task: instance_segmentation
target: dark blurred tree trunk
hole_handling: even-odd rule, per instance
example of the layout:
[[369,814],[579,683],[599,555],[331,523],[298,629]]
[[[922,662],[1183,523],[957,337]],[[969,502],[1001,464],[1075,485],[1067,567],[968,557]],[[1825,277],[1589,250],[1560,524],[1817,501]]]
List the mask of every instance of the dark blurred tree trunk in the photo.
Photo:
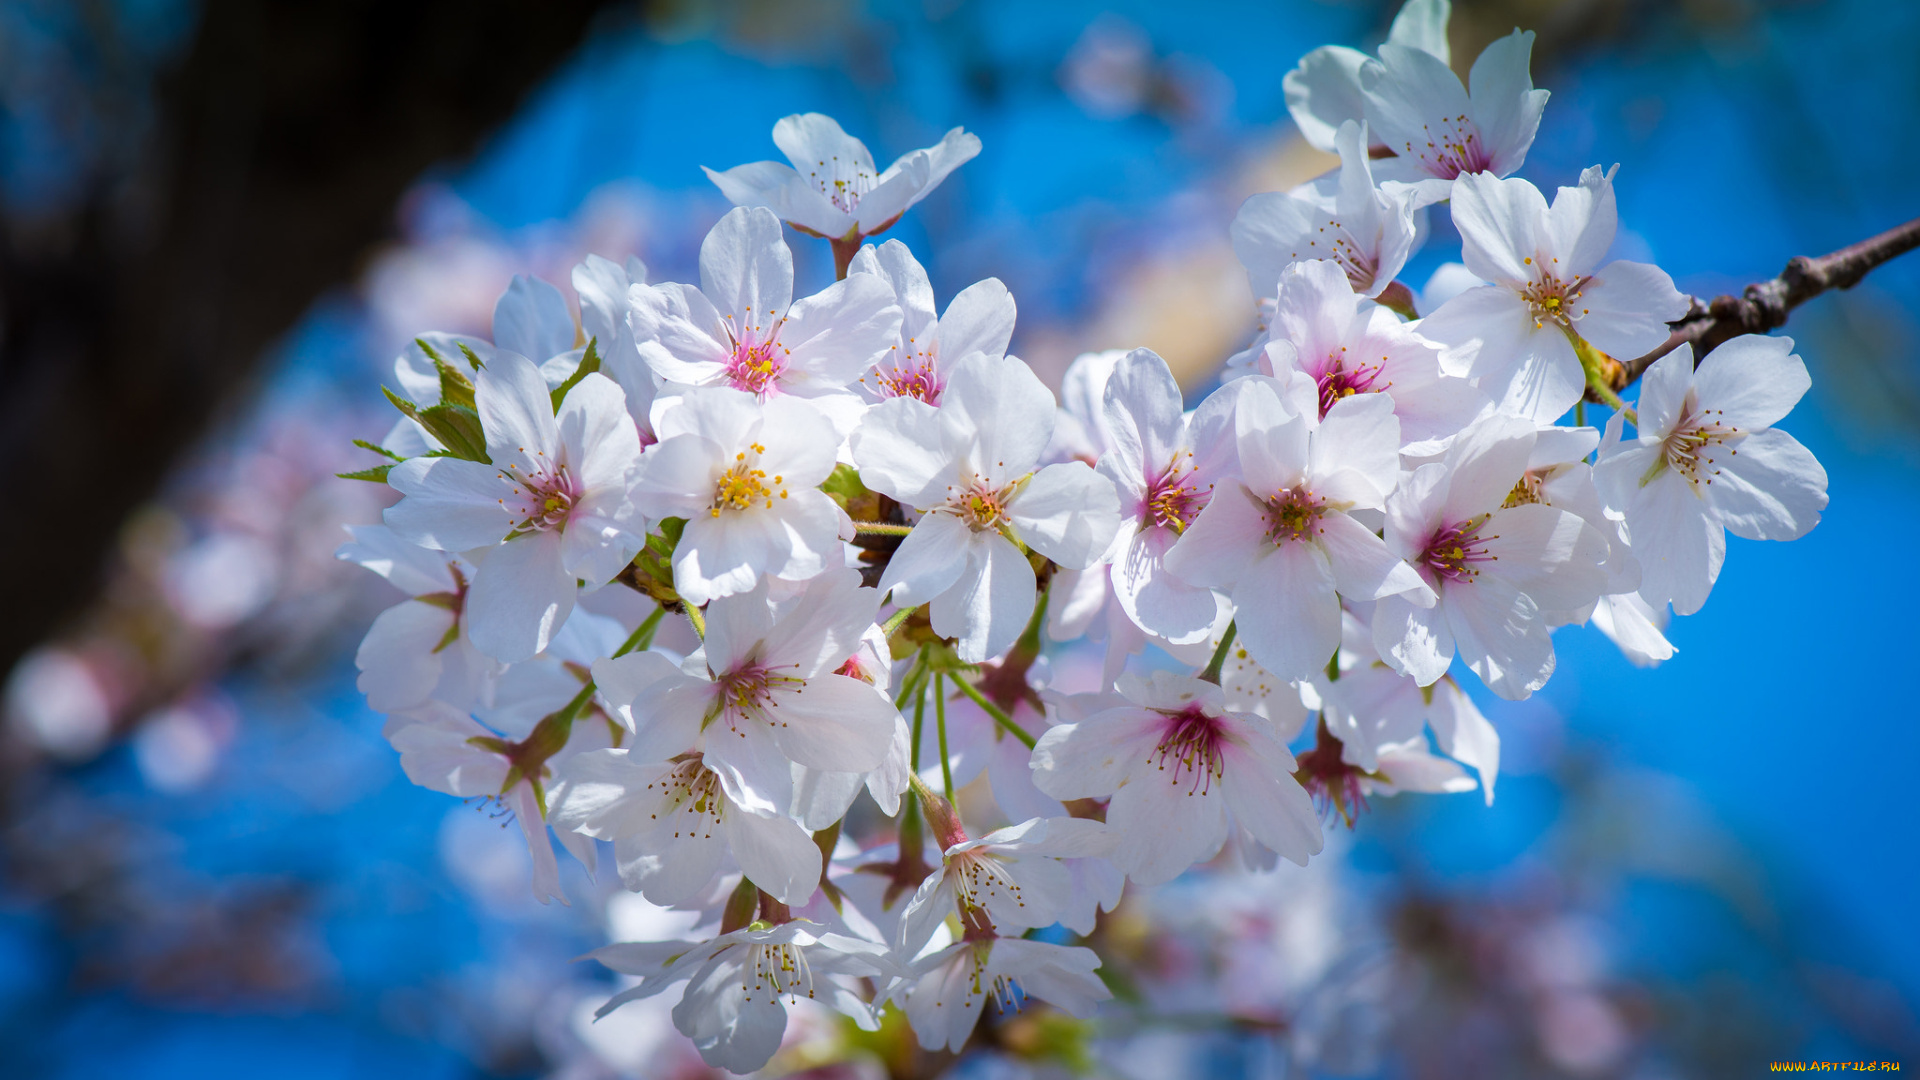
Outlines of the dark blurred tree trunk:
[[425,169],[466,158],[579,43],[608,0],[418,0],[314,0],[308,3],[205,0],[191,49],[159,82],[151,141],[130,174],[97,182],[64,221],[24,224],[9,217],[0,244],[0,445],[13,502],[0,538],[0,674],[93,598],[123,518],[154,492],[169,467],[219,415],[245,396],[268,348],[324,290],[350,282],[369,246],[391,235],[397,198]]

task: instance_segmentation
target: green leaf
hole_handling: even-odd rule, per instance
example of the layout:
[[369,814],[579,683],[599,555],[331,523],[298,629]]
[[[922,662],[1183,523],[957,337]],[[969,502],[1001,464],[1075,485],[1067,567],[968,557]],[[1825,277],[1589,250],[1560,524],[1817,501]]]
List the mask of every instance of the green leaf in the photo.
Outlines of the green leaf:
[[458,344],[461,351],[469,363],[475,371],[484,370],[485,365],[477,356],[469,346],[463,342]]
[[557,414],[567,393],[587,375],[598,372],[601,366],[601,360],[597,352],[596,339],[589,338],[581,361],[571,375],[560,385],[551,391],[552,407]]
[[335,473],[338,478],[354,480],[360,480],[379,483],[386,483],[388,475],[393,466],[391,463],[374,466],[367,469],[350,472]]
[[405,461],[404,457],[393,452],[382,446],[360,439],[355,439],[351,441],[354,446],[380,454],[396,462]]
[[439,375],[442,403],[462,405],[471,409],[476,407],[475,390],[474,385],[468,377],[446,362],[436,359],[435,365]]
[[491,464],[486,448],[486,441],[480,419],[474,410],[465,406],[445,403],[418,410],[417,420],[455,456],[474,461]]

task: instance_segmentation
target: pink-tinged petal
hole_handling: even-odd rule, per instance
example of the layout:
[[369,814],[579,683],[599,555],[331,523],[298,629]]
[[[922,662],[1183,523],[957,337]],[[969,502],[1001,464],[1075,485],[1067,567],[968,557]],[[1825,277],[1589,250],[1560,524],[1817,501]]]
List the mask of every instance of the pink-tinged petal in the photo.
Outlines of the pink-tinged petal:
[[991,356],[1005,356],[1016,321],[1017,307],[1011,293],[998,278],[989,278],[969,286],[954,296],[939,319],[937,337],[940,357],[956,361],[975,352]]
[[1702,449],[1701,474],[1712,478],[1706,484],[1708,500],[1725,527],[1739,537],[1758,540],[1794,540],[1804,535],[1816,525],[1828,501],[1826,471],[1805,447],[1784,431],[1767,428],[1729,445],[1714,443]]
[[1497,511],[1479,534],[1492,561],[1481,564],[1481,582],[1490,576],[1502,577],[1533,598],[1538,607],[1547,611],[1571,611],[1593,605],[1606,582],[1604,563],[1610,551],[1605,537],[1574,513],[1541,504],[1527,504]]
[[1387,503],[1384,538],[1390,550],[1403,559],[1414,560],[1420,556],[1433,530],[1441,524],[1451,476],[1448,466],[1440,461],[1421,466],[1405,476]]
[[1640,595],[1653,604],[1671,603],[1675,614],[1691,615],[1703,606],[1725,558],[1724,527],[1692,485],[1677,471],[1668,468],[1638,490],[1625,509],[1634,552],[1642,567]]
[[1058,799],[1103,798],[1113,794],[1126,780],[1128,771],[1152,750],[1165,719],[1139,708],[1124,707],[1102,711],[1077,724],[1056,725],[1041,735],[1032,753],[1030,765],[1037,788]]
[[1488,806],[1492,804],[1500,757],[1500,746],[1497,732],[1459,686],[1450,677],[1435,684],[1429,720],[1441,750],[1477,770]]
[[1233,589],[1239,638],[1254,659],[1282,679],[1305,680],[1324,668],[1340,641],[1340,606],[1326,552],[1316,543],[1292,540],[1254,564]]
[[1520,591],[1510,582],[1492,574],[1482,574],[1470,585],[1448,587],[1443,606],[1461,658],[1494,693],[1511,700],[1523,699],[1544,685],[1554,670],[1555,658],[1549,630],[1534,601]]
[[550,469],[561,448],[548,385],[534,364],[519,355],[502,352],[482,371],[474,376],[476,404],[493,465],[505,471],[515,466],[524,473]]
[[717,776],[729,801],[742,810],[766,815],[784,813],[792,802],[792,762],[781,750],[767,724],[750,716],[732,724],[724,720],[716,720],[708,731],[705,741],[704,761]]
[[1397,670],[1413,677],[1420,686],[1431,685],[1445,674],[1455,652],[1455,641],[1443,605],[1420,609],[1402,597],[1386,597],[1376,603],[1372,629],[1373,644],[1381,657]]
[[930,612],[932,627],[941,636],[956,638],[955,649],[962,661],[978,664],[1002,652],[1014,643],[1030,618],[1035,602],[1036,579],[1031,563],[1012,543],[999,533],[979,533],[969,542],[967,549],[968,563],[952,587],[932,598]]
[[808,679],[802,688],[776,693],[765,715],[772,726],[774,738],[782,753],[797,764],[816,769],[862,773],[884,764],[897,713],[883,693],[863,681],[831,673]]
[[1257,298],[1273,297],[1279,290],[1285,271],[1303,259],[1316,259],[1334,254],[1331,250],[1322,252],[1318,245],[1326,212],[1308,200],[1284,192],[1266,192],[1251,196],[1240,208],[1231,226],[1231,235],[1236,255],[1247,269],[1251,288]]
[[956,463],[935,437],[940,425],[937,408],[909,397],[894,397],[872,408],[851,437],[851,450],[865,486],[915,508],[926,508],[944,502],[948,487],[953,481]]
[[592,492],[611,487],[624,492],[642,453],[639,436],[627,410],[624,392],[612,380],[598,373],[589,374],[571,389],[555,418],[568,467],[583,489]]
[[1390,42],[1381,45],[1379,61],[1368,61],[1359,69],[1359,79],[1366,104],[1365,118],[1379,140],[1409,164],[1418,162],[1431,145],[1430,118],[1465,116],[1471,111],[1467,91],[1445,62],[1422,50]]
[[1261,380],[1253,383],[1240,393],[1235,411],[1235,429],[1240,472],[1248,488],[1262,496],[1268,496],[1301,483],[1305,479],[1309,465],[1309,438],[1313,423],[1308,417],[1287,407],[1271,381]]
[[1528,347],[1527,343],[1537,328],[1529,307],[1518,295],[1503,286],[1489,285],[1466,288],[1431,312],[1416,325],[1422,337],[1450,347],[1440,358],[1444,373],[1458,378],[1504,368]]
[[1307,792],[1292,776],[1296,761],[1266,724],[1250,722],[1240,725],[1237,734],[1244,746],[1237,752],[1230,752],[1221,785],[1236,822],[1262,844],[1292,862],[1304,866],[1310,856],[1321,852],[1324,842],[1319,817]]
[[399,538],[414,544],[445,551],[463,551],[500,543],[514,524],[501,502],[511,489],[492,465],[446,457],[416,457],[396,465],[389,474],[389,483],[404,496],[400,502],[384,510],[383,521]]
[[1431,603],[1434,594],[1413,568],[1393,553],[1381,538],[1344,513],[1333,512],[1322,515],[1317,542],[1326,554],[1335,585],[1341,595],[1351,600],[1365,601],[1398,594],[1407,594],[1413,603],[1423,606]]
[[1094,564],[1112,545],[1120,523],[1119,497],[1112,482],[1079,461],[1051,464],[1036,472],[1006,504],[1005,509],[1016,535],[1032,549],[1068,568],[1084,569]]
[[853,225],[852,218],[827,200],[818,188],[789,166],[777,162],[763,161],[743,165],[721,172],[703,167],[703,171],[730,201],[740,207],[765,207],[794,226],[823,236],[842,237]]
[[1812,384],[1804,363],[1793,351],[1792,338],[1742,334],[1726,342],[1704,357],[1692,378],[1702,408],[1715,410],[1714,419],[1723,425],[1750,432],[1778,423],[1792,410]]
[[1458,437],[1446,458],[1452,472],[1445,502],[1445,512],[1453,521],[1462,521],[1491,512],[1500,507],[1525,471],[1536,437],[1534,424],[1513,416],[1495,414],[1478,421]]
[[496,347],[537,362],[566,352],[574,347],[576,333],[573,319],[564,296],[554,285],[535,277],[517,274],[497,302],[493,313],[492,334]]
[[859,230],[864,235],[877,234],[887,228],[907,209],[922,198],[930,186],[931,162],[929,155],[923,150],[911,152],[895,162],[859,200],[852,210]]
[[772,137],[776,145],[790,160],[795,168],[803,174],[826,163],[838,161],[851,168],[858,168],[869,174],[877,173],[872,157],[863,142],[845,132],[832,117],[819,113],[792,114],[776,122]]
[[706,629],[703,642],[708,669],[718,675],[738,670],[751,662],[760,662],[759,653],[767,639],[772,636],[775,623],[774,614],[768,602],[768,589],[765,583],[757,582],[751,590],[716,600],[706,607]]
[[467,600],[468,636],[482,653],[510,664],[524,660],[544,650],[571,613],[577,588],[575,580],[561,565],[561,534],[550,530],[531,534],[492,548],[476,572]]
[[1636,426],[1642,438],[1662,439],[1672,431],[1681,418],[1688,392],[1695,384],[1694,356],[1691,345],[1686,343],[1655,362],[1642,377],[1637,405],[1638,422]]
[[897,606],[917,606],[949,591],[967,570],[977,536],[954,515],[935,512],[922,518],[892,555],[877,590],[883,595],[891,591]]
[[1688,309],[1688,299],[1676,289],[1667,273],[1654,265],[1620,260],[1601,268],[1572,304],[1578,304],[1577,331],[1594,346],[1622,360],[1640,356],[1665,343],[1670,335],[1669,322],[1682,318]]
[[545,905],[557,898],[564,906],[569,903],[558,881],[557,861],[547,834],[547,828],[530,784],[522,780],[502,796],[511,806],[529,849],[533,865],[531,888],[535,898]]
[[701,385],[720,378],[733,352],[731,325],[706,296],[692,286],[675,283],[657,285],[635,284],[629,288],[630,324],[635,337],[637,353],[654,375],[668,382],[686,385]]
[[791,254],[784,240],[780,218],[763,207],[739,208],[729,211],[704,239],[700,253],[701,293],[712,303],[735,340],[765,340],[792,303],[793,268]]
[[1365,53],[1342,46],[1323,46],[1307,54],[1296,68],[1285,76],[1283,83],[1287,106],[1303,138],[1312,146],[1330,152],[1334,149],[1335,134],[1342,123],[1366,116],[1366,101],[1359,84],[1359,70],[1369,60]]
[[1295,261],[1281,272],[1273,323],[1275,337],[1283,337],[1295,346],[1303,363],[1317,365],[1341,351],[1348,331],[1354,325],[1359,301],[1346,272],[1336,263],[1328,260],[1333,252],[1302,252],[1305,261]]
[[1339,498],[1368,509],[1380,509],[1396,484],[1399,472],[1400,424],[1395,415],[1395,401],[1384,394],[1353,394],[1334,403],[1313,433],[1309,454],[1309,471],[1316,477],[1345,473],[1365,479],[1365,486],[1349,485]]
[[903,314],[899,335],[902,341],[924,348],[929,341],[937,320],[933,289],[925,270],[904,243],[898,240],[889,240],[882,244],[862,246],[849,267],[849,274],[865,273],[876,276],[890,287]]
[[[1478,276],[1503,286],[1533,281],[1535,270],[1526,260],[1541,252],[1547,239],[1540,231],[1550,212],[1546,199],[1533,184],[1519,178],[1502,180],[1487,172],[1462,175],[1454,182],[1451,205],[1453,220],[1463,239],[1463,263]],[[1422,332],[1433,336],[1424,321]]]
[[1119,838],[1110,859],[1138,884],[1153,885],[1172,880],[1189,867],[1217,852],[1227,837],[1227,795],[1219,779],[1202,773],[1197,779],[1191,769],[1152,770],[1131,779],[1114,794],[1107,809],[1107,826]]
[[1103,391],[1103,410],[1110,439],[1108,454],[1117,458],[1133,485],[1139,485],[1173,461],[1182,444],[1185,426],[1181,391],[1165,361],[1149,349],[1135,349],[1116,363]]
[[[663,677],[648,686],[643,696],[632,701],[630,710],[634,735],[626,744],[634,760],[663,762],[694,749],[701,737],[702,727],[709,713],[717,711],[719,691],[712,682],[675,673]],[[717,733],[723,738],[733,738],[721,727]]]
[[791,819],[783,815],[760,816],[729,807],[721,816],[721,828],[729,848],[748,879],[783,903],[796,906],[804,904],[815,892],[821,877],[822,858],[820,850],[808,833]]
[[874,275],[853,275],[793,304],[779,332],[779,343],[788,356],[778,383],[784,392],[810,396],[843,389],[896,348],[903,319],[892,289]]
[[1239,482],[1228,482],[1217,489],[1207,506],[1166,554],[1164,567],[1175,576],[1196,586],[1230,589],[1247,573],[1254,562],[1273,548],[1267,507]]
[[408,709],[428,699],[439,682],[442,666],[439,648],[456,616],[442,607],[410,600],[395,606],[377,616],[356,652],[355,662],[360,672],[356,685],[367,697],[370,708],[386,713]]
[[1110,572],[1115,596],[1128,617],[1144,629],[1175,644],[1187,644],[1204,639],[1211,630],[1216,614],[1216,603],[1211,589],[1192,585],[1168,572],[1164,565],[1165,556],[1178,537],[1169,529],[1152,528],[1137,532],[1113,564]]
[[1550,92],[1533,89],[1529,69],[1533,32],[1517,30],[1489,44],[1476,60],[1469,74],[1472,115],[1491,158],[1490,169],[1499,176],[1509,175],[1521,166],[1538,128]]

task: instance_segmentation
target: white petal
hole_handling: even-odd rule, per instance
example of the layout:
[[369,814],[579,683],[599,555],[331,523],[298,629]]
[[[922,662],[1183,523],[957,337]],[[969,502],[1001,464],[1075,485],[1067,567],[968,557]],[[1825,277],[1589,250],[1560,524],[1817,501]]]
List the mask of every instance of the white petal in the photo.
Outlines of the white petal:
[[729,848],[748,879],[783,903],[798,906],[805,903],[815,892],[821,878],[822,854],[811,836],[799,825],[784,815],[760,816],[730,806],[722,815],[721,826]]
[[1316,543],[1293,540],[1251,566],[1234,590],[1239,638],[1253,658],[1282,679],[1305,680],[1324,668],[1340,641],[1340,606],[1326,552]]
[[561,534],[550,530],[525,536],[491,549],[476,573],[467,600],[468,636],[482,653],[508,663],[520,662],[544,650],[572,611],[577,589],[575,580],[561,565]]
[[542,361],[573,349],[576,335],[573,319],[563,294],[553,285],[536,277],[516,274],[496,304],[493,315],[492,333],[496,347],[536,361]]
[[1756,540],[1794,540],[1814,528],[1827,504],[1827,473],[1810,452],[1784,431],[1769,428],[1755,433],[1731,446],[1711,445],[1702,452],[1702,476],[1712,473],[1707,485],[1709,500],[1725,527],[1736,535]]
[[1017,536],[1035,550],[1065,567],[1082,570],[1094,564],[1111,546],[1119,524],[1119,499],[1113,483],[1083,463],[1076,461],[1049,465],[1035,473],[1005,506]]

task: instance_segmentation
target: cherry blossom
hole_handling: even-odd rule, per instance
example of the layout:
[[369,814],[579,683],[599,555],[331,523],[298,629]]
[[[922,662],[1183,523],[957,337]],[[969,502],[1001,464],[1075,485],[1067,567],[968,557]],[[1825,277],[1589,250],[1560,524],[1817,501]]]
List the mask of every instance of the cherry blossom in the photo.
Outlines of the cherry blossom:
[[1166,557],[1169,571],[1191,582],[1230,591],[1236,605],[1240,639],[1257,662],[1284,679],[1305,679],[1324,667],[1340,642],[1340,597],[1362,601],[1405,593],[1413,604],[1432,604],[1432,592],[1418,574],[1352,513],[1381,510],[1398,477],[1399,430],[1391,399],[1378,395],[1349,396],[1334,403],[1323,420],[1291,411],[1267,381],[1245,380],[1250,384],[1240,396],[1234,418],[1241,480],[1219,491]]
[[1375,185],[1367,153],[1365,124],[1349,121],[1341,126],[1335,141],[1342,161],[1338,171],[1288,192],[1271,192],[1252,195],[1237,212],[1231,231],[1235,252],[1247,270],[1256,298],[1271,295],[1283,269],[1302,260],[1326,260],[1341,269],[1356,293],[1377,298],[1395,279],[1423,238],[1411,193],[1401,190],[1385,191]]
[[980,139],[956,126],[937,145],[905,154],[883,171],[877,170],[867,147],[827,115],[808,113],[788,116],[775,123],[772,139],[792,165],[763,160],[721,172],[703,169],[724,195],[739,207],[766,207],[797,229],[821,237],[851,243],[887,230],[904,212],[923,199],[955,169],[980,153]]
[[353,541],[343,545],[336,554],[378,573],[411,597],[377,616],[356,653],[357,684],[373,709],[383,712],[405,711],[435,699],[461,709],[472,709],[488,701],[502,665],[477,651],[464,628],[464,608],[474,568],[456,555],[422,548],[399,539],[386,526],[349,526]]
[[876,400],[905,396],[938,406],[950,368],[961,359],[976,353],[995,358],[1004,357],[1014,326],[1017,305],[998,278],[977,282],[952,297],[943,316],[935,316],[932,288],[925,270],[905,245],[896,239],[876,247],[866,246],[854,257],[849,273],[875,275],[890,285],[903,316],[895,349],[859,378],[860,386]]
[[922,1048],[958,1050],[966,1044],[990,999],[1002,1013],[1017,1011],[1028,997],[1038,998],[1075,1017],[1091,1018],[1097,1003],[1113,996],[1095,973],[1101,962],[1091,949],[1013,938],[994,937],[959,942],[917,960],[891,996],[900,1001]]
[[828,931],[810,921],[796,920],[775,925],[757,923],[702,943],[679,941],[622,943],[599,948],[586,955],[619,973],[639,977],[640,983],[614,996],[595,1013],[598,1018],[629,1002],[649,998],[682,981],[688,984],[672,1013],[674,1025],[692,1041],[706,1064],[741,1074],[763,1068],[779,1048],[788,1021],[787,1006],[803,999],[822,1002],[852,1018],[865,1031],[879,1026],[872,1009],[856,992],[853,980],[894,975],[882,946]]
[[880,594],[858,586],[858,573],[844,569],[825,573],[808,585],[803,602],[775,607],[768,602],[765,587],[713,601],[707,609],[702,675],[684,675],[658,654],[636,654],[595,664],[594,672],[618,718],[634,730],[629,757],[662,763],[699,750],[732,805],[760,815],[785,814],[794,802],[793,765],[832,772],[867,772],[883,765],[893,742],[898,715],[885,695],[869,683],[837,673],[872,622]]
[[1786,416],[1810,386],[1810,377],[1790,338],[1744,335],[1722,344],[1694,367],[1691,348],[1684,346],[1657,361],[1642,378],[1636,441],[1621,442],[1621,416],[1612,420],[1594,477],[1609,507],[1623,514],[1643,572],[1640,595],[1653,604],[1671,603],[1677,614],[1692,614],[1704,604],[1724,561],[1726,530],[1747,539],[1792,540],[1813,529],[1827,503],[1825,471],[1805,447],[1773,425]]
[[672,558],[674,586],[681,597],[697,605],[752,589],[764,574],[795,582],[811,578],[839,558],[840,511],[818,487],[832,471],[837,440],[829,419],[806,400],[779,398],[758,402],[752,395],[722,386],[688,390],[657,417],[659,444],[649,449],[637,467],[634,494],[661,517],[684,517],[686,524]]
[[1479,420],[1459,436],[1443,461],[1421,465],[1387,500],[1385,540],[1394,553],[1414,566],[1439,600],[1424,608],[1401,596],[1384,597],[1376,606],[1371,629],[1378,654],[1397,671],[1408,673],[1422,686],[1430,686],[1445,673],[1455,651],[1497,695],[1522,699],[1546,683],[1554,668],[1554,653],[1545,612],[1575,610],[1593,603],[1605,583],[1606,538],[1573,513],[1536,503],[1506,506],[1507,499],[1524,476],[1537,434],[1531,422],[1495,413]]
[[1489,44],[1472,65],[1467,86],[1463,86],[1444,58],[1420,47],[1387,42],[1381,46],[1379,59],[1366,61],[1358,72],[1369,126],[1393,157],[1382,160],[1373,172],[1377,178],[1415,184],[1422,204],[1448,198],[1448,187],[1458,176],[1486,172],[1505,177],[1519,169],[1535,137],[1549,94],[1533,87],[1529,70],[1533,32],[1517,30]]
[[1487,399],[1466,380],[1443,375],[1443,349],[1417,332],[1419,325],[1403,322],[1391,311],[1356,294],[1332,263],[1303,261],[1287,267],[1279,276],[1276,306],[1269,329],[1270,341],[1255,360],[1255,371],[1285,381],[1296,372],[1311,378],[1321,418],[1340,400],[1358,394],[1385,394],[1393,401],[1392,411],[1400,423],[1403,454],[1423,458],[1443,452],[1449,439],[1488,406]]
[[1637,357],[1666,342],[1670,322],[1684,315],[1689,306],[1665,272],[1649,264],[1620,260],[1600,265],[1615,237],[1617,217],[1610,173],[1593,166],[1582,173],[1578,187],[1559,189],[1551,208],[1537,188],[1523,180],[1481,175],[1464,176],[1455,184],[1452,212],[1463,241],[1465,264],[1472,273],[1493,283],[1463,291],[1420,322],[1420,334],[1450,346],[1451,373],[1471,376],[1504,410],[1550,423],[1579,401],[1587,381],[1577,350],[1583,343],[1620,358]]
[[945,848],[941,866],[923,882],[904,912],[900,930],[900,953],[916,957],[928,944],[943,919],[957,914],[963,926],[1003,931],[1049,926],[1067,916],[1074,894],[1074,883],[1064,859],[1105,855],[1114,842],[1103,823],[1067,817],[1033,818],[973,840],[959,839]]
[[851,446],[864,484],[922,513],[909,536],[892,555],[878,588],[904,607],[930,602],[934,631],[955,638],[958,655],[968,662],[981,662],[1009,647],[1032,615],[1036,584],[1033,567],[1015,540],[1065,567],[1083,569],[1094,564],[1109,546],[1118,527],[1118,498],[1111,483],[1078,461],[1035,468],[1053,427],[1053,396],[1024,364],[980,357],[963,361],[952,373],[940,408],[910,398],[894,398],[874,408],[855,435]]
[[629,291],[633,285],[646,283],[647,268],[638,258],[629,258],[625,266],[591,253],[572,270],[571,280],[580,301],[582,331],[594,345],[602,372],[615,381],[624,392],[629,413],[638,427],[643,447],[657,442],[651,419],[652,406],[659,389],[657,375],[640,355],[630,322]]
[[[1308,53],[1283,81],[1286,104],[1302,136],[1309,144],[1323,151],[1336,152],[1338,132],[1345,122],[1361,120],[1366,114],[1366,99],[1361,87],[1360,72],[1370,59],[1365,53],[1345,46],[1327,45]],[[1450,52],[1446,32],[1450,14],[1451,0],[1407,0],[1391,24],[1387,43],[1423,51],[1435,57],[1443,66],[1449,63]]]
[[873,274],[851,277],[797,302],[793,300],[794,266],[777,218],[764,207],[730,211],[707,236],[700,249],[700,288],[675,283],[635,284],[629,290],[631,326],[640,354],[664,381],[691,386],[722,385],[764,397],[781,394],[813,398],[847,396],[846,388],[895,347],[902,314],[885,282]]
[[603,375],[587,375],[568,394],[556,417],[547,385],[529,360],[502,352],[475,376],[475,398],[491,464],[452,457],[415,457],[393,467],[388,479],[404,498],[385,512],[385,523],[401,538],[436,550],[462,552],[479,562],[466,598],[467,633],[481,652],[509,663],[542,651],[573,609],[577,580],[598,586],[616,575],[640,548],[640,514],[630,496],[641,448],[619,387]]
[[1189,866],[1214,854],[1227,839],[1230,821],[1273,852],[1301,865],[1323,845],[1319,822],[1307,793],[1292,777],[1295,762],[1269,722],[1253,716],[1226,712],[1219,686],[1157,670],[1149,680],[1130,673],[1119,680],[1118,690],[1128,703],[1052,729],[1039,739],[1031,761],[1039,787],[1058,798],[1110,798],[1106,822],[1116,839],[1111,859],[1135,881],[1145,885],[1170,880]]

